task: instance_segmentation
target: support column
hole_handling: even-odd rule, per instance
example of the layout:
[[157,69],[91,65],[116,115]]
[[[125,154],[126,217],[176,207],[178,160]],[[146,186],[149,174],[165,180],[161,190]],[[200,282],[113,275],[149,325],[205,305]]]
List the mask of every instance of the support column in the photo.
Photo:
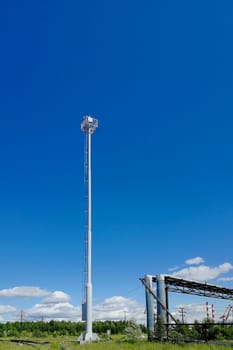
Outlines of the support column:
[[[147,325],[148,335],[148,339],[151,340],[154,336],[154,299],[152,295],[147,288],[145,288],[146,304]],[[150,275],[146,275],[145,278],[146,285],[152,290],[153,289],[152,282],[152,276]]]
[[[167,303],[166,300],[165,281],[164,275],[157,275],[157,296],[160,301],[165,308],[166,308]],[[161,303],[157,303],[157,316],[161,317],[162,320],[164,324],[167,322],[167,317],[165,309],[159,304]]]

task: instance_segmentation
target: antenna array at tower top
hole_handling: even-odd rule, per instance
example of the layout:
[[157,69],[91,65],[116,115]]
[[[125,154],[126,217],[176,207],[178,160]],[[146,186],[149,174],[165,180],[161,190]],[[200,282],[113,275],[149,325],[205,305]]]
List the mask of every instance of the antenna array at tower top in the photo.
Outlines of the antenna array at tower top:
[[98,125],[98,120],[93,118],[94,117],[89,116],[85,116],[84,115],[83,120],[81,124],[81,130],[88,133],[93,134],[96,129],[97,129]]

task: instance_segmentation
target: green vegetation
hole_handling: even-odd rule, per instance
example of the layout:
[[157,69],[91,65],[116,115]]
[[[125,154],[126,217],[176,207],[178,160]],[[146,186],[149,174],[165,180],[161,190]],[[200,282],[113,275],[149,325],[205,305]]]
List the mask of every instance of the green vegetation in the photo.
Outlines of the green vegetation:
[[125,341],[119,338],[115,339],[115,336],[112,341],[80,345],[77,343],[66,337],[58,337],[55,341],[51,338],[45,338],[51,342],[45,345],[39,345],[41,344],[33,345],[21,345],[18,343],[11,343],[6,340],[0,342],[0,350],[14,350],[18,349],[23,350],[28,350],[32,349],[41,350],[76,350],[80,349],[91,350],[156,350],[220,350],[226,350],[226,347],[217,345],[209,344],[183,344],[161,343],[152,343],[145,340],[138,341],[133,343]]
[[194,325],[190,326],[184,324],[178,323],[173,329],[169,331],[169,337],[173,338],[190,339],[194,340],[217,341],[226,341],[233,340],[233,325],[226,325],[222,324],[222,325],[212,323],[205,319],[202,323],[195,321]]
[[[217,350],[226,349],[226,347],[212,343],[206,344],[199,344],[198,341],[213,341],[220,340],[226,343],[233,339],[233,325],[221,325],[211,324],[208,320],[201,323],[196,322],[191,326],[179,323],[169,328],[168,333],[169,343],[164,343],[162,334],[167,333],[166,326],[161,322],[155,326],[155,335],[159,341],[155,342],[148,342],[145,327],[129,321],[122,321],[116,322],[112,321],[98,322],[93,322],[93,331],[99,334],[102,340],[101,342],[82,345],[78,344],[77,339],[80,334],[85,328],[85,324],[81,322],[77,323],[73,322],[57,321],[44,322],[41,321],[37,322],[19,322],[0,324],[0,350],[28,349],[33,348],[37,350],[74,350],[78,349],[97,350],[155,350],[187,350],[191,349],[198,350]],[[189,343],[186,341],[194,341]]]
[[[41,321],[35,322],[8,322],[4,324],[0,324],[0,339],[3,337],[31,337],[40,338],[50,336],[56,337],[59,336],[79,336],[85,329],[85,323],[82,322],[58,321],[51,320],[50,322],[45,322]],[[125,321],[105,321],[103,322],[99,321],[97,322],[93,322],[93,331],[101,335],[105,335],[109,330],[111,335],[119,334],[123,334],[127,326],[131,324],[131,322]],[[146,332],[145,326],[140,326],[141,332]]]

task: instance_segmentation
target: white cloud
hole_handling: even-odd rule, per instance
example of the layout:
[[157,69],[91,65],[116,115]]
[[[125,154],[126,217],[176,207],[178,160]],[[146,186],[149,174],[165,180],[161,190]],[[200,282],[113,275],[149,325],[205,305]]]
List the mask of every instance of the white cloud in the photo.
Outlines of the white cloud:
[[178,266],[174,266],[176,267],[172,267],[167,270],[170,272],[172,272],[177,270],[181,267]]
[[188,265],[198,265],[202,263],[204,263],[204,259],[200,257],[196,257],[194,258],[188,259],[184,262]]
[[81,317],[81,309],[80,307],[76,307],[71,304],[67,302],[62,302],[55,304],[56,303],[46,304],[38,304],[34,305],[31,309],[27,310],[27,315],[32,318],[36,319],[37,318],[44,318],[47,320],[55,319],[58,320],[65,320],[80,321]]
[[39,287],[26,286],[22,286],[20,287],[15,287],[10,289],[6,289],[0,290],[0,297],[13,298],[28,298],[43,297],[49,294],[49,292]]
[[[40,287],[26,286],[19,286],[13,288],[0,290],[0,297],[9,298],[41,298],[40,302],[35,304],[30,309],[23,308],[25,313],[29,319],[33,319],[44,318],[48,320],[54,319],[59,320],[64,320],[81,321],[81,307],[72,305],[70,302],[70,296],[62,291],[55,291],[53,292],[42,289]],[[113,297],[105,299],[102,304],[93,305],[93,320],[134,320],[141,323],[145,323],[145,306],[140,304],[135,300],[121,296],[113,296]],[[2,306],[0,304],[0,314],[15,313],[18,311],[11,305]],[[9,317],[4,315],[4,320],[7,321]]]
[[[71,299],[69,295],[62,291],[56,291],[52,292],[42,289],[38,287],[24,286],[20,287],[15,287],[10,289],[6,289],[0,290],[0,297],[11,298],[42,298],[41,303],[37,303],[28,310],[24,309],[24,311],[28,318],[36,319],[44,317],[46,319],[68,320],[79,321],[81,318],[81,307],[76,307],[69,303],[70,299]],[[8,305],[0,306],[0,314],[14,313],[18,310],[12,306]],[[8,320],[8,316],[4,317],[4,321]]]
[[0,305],[0,314],[2,314],[16,312],[17,309],[14,307],[10,305]]
[[105,299],[103,303],[99,304],[94,307],[94,319],[99,320],[124,320],[125,318],[128,320],[134,320],[144,324],[145,318],[144,310],[145,312],[145,306],[138,304],[135,300],[121,296],[115,296],[110,298]]
[[176,318],[181,320],[181,312],[180,314],[181,307],[184,311],[184,319],[186,323],[189,322],[194,322],[195,320],[202,321],[203,321],[204,318],[206,318],[206,309],[204,304],[182,304],[176,306],[176,310],[173,312],[173,316]]
[[[93,306],[93,320],[124,320],[125,318],[128,320],[134,320],[141,323],[145,323],[145,306],[138,304],[134,299],[125,298],[122,296],[115,296],[110,298],[105,299],[103,303],[99,304]],[[44,318],[47,320],[55,319],[58,320],[64,320],[81,321],[81,308],[73,305],[64,299],[69,299],[68,295],[62,292],[54,292],[40,303],[36,304],[30,309],[25,311],[28,316],[33,319]]]
[[220,275],[224,273],[226,273],[233,269],[233,266],[229,263],[226,262],[216,267],[211,267],[204,265],[203,265],[196,267],[188,267],[174,273],[173,272],[173,276],[182,278],[190,280],[202,281],[206,281],[211,280],[216,278]]
[[56,291],[52,293],[51,294],[44,298],[42,302],[45,304],[56,303],[62,303],[69,302],[71,298],[70,297],[69,295],[61,291]]

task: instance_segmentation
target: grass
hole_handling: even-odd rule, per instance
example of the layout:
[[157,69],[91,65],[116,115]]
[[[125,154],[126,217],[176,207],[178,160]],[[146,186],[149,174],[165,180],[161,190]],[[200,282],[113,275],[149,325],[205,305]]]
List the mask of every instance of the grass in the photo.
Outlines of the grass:
[[75,342],[76,338],[62,337],[57,338],[52,338],[40,339],[40,342],[47,341],[50,343],[48,344],[26,344],[22,344],[10,342],[10,339],[1,339],[0,344],[0,350],[27,350],[33,349],[38,350],[76,350],[80,349],[87,350],[226,350],[228,347],[211,344],[181,344],[159,343],[150,343],[145,340],[139,341],[134,343],[130,343],[123,341],[119,337],[111,341],[95,343],[81,345]]

